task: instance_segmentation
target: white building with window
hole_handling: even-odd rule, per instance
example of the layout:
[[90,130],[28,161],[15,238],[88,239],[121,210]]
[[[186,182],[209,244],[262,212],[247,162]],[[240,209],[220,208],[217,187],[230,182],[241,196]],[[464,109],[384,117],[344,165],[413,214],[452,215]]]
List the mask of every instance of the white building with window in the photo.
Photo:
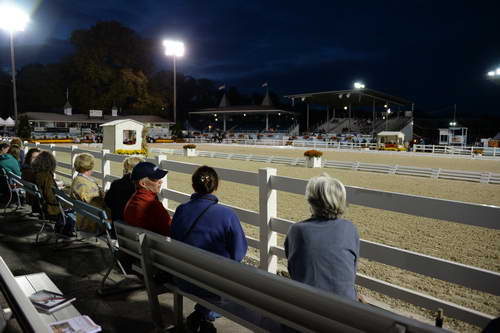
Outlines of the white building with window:
[[99,125],[103,128],[103,149],[107,149],[111,152],[115,152],[120,149],[129,150],[140,150],[142,143],[142,133],[144,126],[142,123],[131,119],[124,119],[120,120],[116,120]]
[[447,128],[439,128],[439,145],[448,145],[463,146],[467,144],[467,127],[451,127]]

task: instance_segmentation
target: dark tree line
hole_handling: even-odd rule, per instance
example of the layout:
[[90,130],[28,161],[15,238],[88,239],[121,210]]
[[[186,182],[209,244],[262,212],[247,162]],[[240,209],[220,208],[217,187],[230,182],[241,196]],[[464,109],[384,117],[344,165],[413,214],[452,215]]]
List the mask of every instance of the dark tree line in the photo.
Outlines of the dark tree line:
[[[61,111],[66,99],[66,89],[70,90],[70,101],[75,113],[86,113],[90,109],[110,110],[115,104],[124,113],[149,114],[158,114],[170,117],[173,87],[173,75],[171,71],[154,71],[153,55],[155,46],[153,42],[140,36],[133,30],[115,21],[99,22],[88,30],[74,30],[70,38],[75,50],[73,54],[54,64],[29,64],[17,70],[18,109],[20,113],[27,112],[48,112]],[[177,101],[179,117],[182,120],[186,111],[198,108],[215,106],[221,96],[214,82],[208,79],[198,79],[177,72]],[[5,117],[12,113],[12,93],[10,73],[0,72],[0,116]]]

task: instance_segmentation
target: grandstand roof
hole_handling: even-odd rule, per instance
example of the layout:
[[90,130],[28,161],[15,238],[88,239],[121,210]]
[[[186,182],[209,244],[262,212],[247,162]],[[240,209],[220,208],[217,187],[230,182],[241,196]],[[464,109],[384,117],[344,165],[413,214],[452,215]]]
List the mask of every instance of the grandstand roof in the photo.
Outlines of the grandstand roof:
[[233,106],[213,108],[199,109],[201,110],[189,112],[190,115],[223,114],[273,114],[282,113],[293,114],[293,112],[278,109],[272,106],[260,105],[247,105],[243,106]]
[[173,124],[173,123],[162,117],[155,115],[136,115],[118,116],[104,115],[101,117],[91,117],[87,114],[73,114],[70,116],[64,114],[58,113],[36,112],[29,112],[21,114],[21,116],[27,116],[29,120],[34,121],[59,122],[80,123],[78,122],[91,123],[99,123],[99,124],[115,120],[131,119],[143,123],[158,123]]
[[344,106],[348,104],[363,106],[372,106],[374,101],[380,104],[384,103],[389,105],[404,106],[410,106],[414,104],[413,102],[400,97],[390,95],[376,90],[362,88],[364,89],[356,89],[333,91],[306,93],[295,94],[284,96],[291,99],[297,99],[314,104],[333,106]]

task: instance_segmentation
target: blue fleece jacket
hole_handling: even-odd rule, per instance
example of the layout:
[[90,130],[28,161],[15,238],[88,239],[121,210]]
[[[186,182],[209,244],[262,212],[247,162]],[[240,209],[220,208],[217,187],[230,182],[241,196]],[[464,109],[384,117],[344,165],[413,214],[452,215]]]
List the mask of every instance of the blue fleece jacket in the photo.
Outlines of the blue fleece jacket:
[[21,172],[19,163],[12,155],[8,154],[4,154],[0,155],[0,168],[2,168],[6,170],[6,171],[10,171],[15,174],[19,176],[21,176]]
[[[177,207],[172,222],[172,238],[205,250],[240,262],[246,254],[247,248],[247,241],[239,219],[233,210],[217,204],[218,198],[214,195],[209,194],[203,195],[195,193],[192,196],[190,201]],[[210,204],[210,206],[201,217],[186,238],[185,236],[190,227],[196,219]]]

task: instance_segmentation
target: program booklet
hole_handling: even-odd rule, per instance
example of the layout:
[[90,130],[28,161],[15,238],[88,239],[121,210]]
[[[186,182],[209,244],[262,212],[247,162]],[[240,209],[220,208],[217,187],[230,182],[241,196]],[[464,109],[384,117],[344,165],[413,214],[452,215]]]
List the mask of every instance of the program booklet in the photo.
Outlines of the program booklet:
[[85,315],[79,316],[69,319],[51,323],[49,325],[49,332],[52,333],[95,333],[101,331],[101,327],[93,322],[92,319]]
[[41,311],[50,313],[62,308],[66,306],[75,300],[75,298],[67,298],[61,294],[46,290],[39,290],[34,293],[29,297],[34,306]]

